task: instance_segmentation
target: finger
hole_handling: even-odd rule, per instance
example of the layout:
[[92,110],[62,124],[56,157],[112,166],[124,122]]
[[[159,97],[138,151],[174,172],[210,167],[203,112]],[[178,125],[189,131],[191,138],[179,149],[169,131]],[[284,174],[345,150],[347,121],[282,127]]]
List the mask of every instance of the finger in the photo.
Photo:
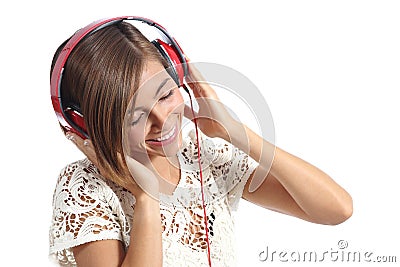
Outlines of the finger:
[[216,95],[213,88],[209,85],[207,81],[203,76],[199,70],[195,67],[195,64],[189,64],[188,66],[189,74],[187,77],[187,83],[192,90],[196,98],[201,97],[212,97]]
[[79,136],[78,135],[71,132],[67,132],[66,135],[67,139],[73,142],[78,148],[78,149],[88,157],[90,161],[96,165],[97,163],[97,159],[93,144],[92,143],[89,139],[83,139]]
[[88,139],[85,140],[81,138],[81,137],[74,133],[70,132],[69,131],[66,135],[67,139],[71,140],[77,147],[83,151],[85,151],[89,148],[91,144]]
[[185,54],[183,54],[184,57],[187,63],[191,62],[190,61],[190,58]]
[[195,64],[191,63],[193,64],[189,64],[188,68],[189,74],[189,78],[194,80],[197,81],[203,82],[206,81],[206,80],[201,73],[196,67]]
[[187,84],[193,93],[196,99],[204,96],[204,91],[202,89],[200,82],[189,79],[188,81],[187,79]]
[[196,118],[198,117],[198,113],[193,110],[190,106],[186,105],[185,104],[184,111],[184,117],[186,117],[188,119],[192,121]]
[[214,100],[212,99],[207,98],[203,97],[200,97],[196,99],[196,100],[199,107],[199,111],[197,112],[193,110],[190,106],[186,105],[185,104],[184,111],[184,116],[192,121],[195,119],[199,119],[200,117],[205,118],[203,117],[209,118],[213,118],[214,116],[212,112],[212,109],[210,105],[210,100],[212,104]]
[[218,99],[218,97],[215,91],[210,85],[207,81],[203,80],[195,80],[197,79],[189,78],[191,79],[187,80],[187,83],[192,91],[196,99],[201,98],[207,98]]
[[153,171],[152,171],[141,163],[134,159],[128,156],[126,158],[126,162],[131,175],[133,179],[133,182],[135,186],[131,186],[131,189],[128,188],[128,190],[133,190],[132,194],[137,191],[135,187],[137,186],[144,192],[155,199],[158,199],[159,191],[159,182]]

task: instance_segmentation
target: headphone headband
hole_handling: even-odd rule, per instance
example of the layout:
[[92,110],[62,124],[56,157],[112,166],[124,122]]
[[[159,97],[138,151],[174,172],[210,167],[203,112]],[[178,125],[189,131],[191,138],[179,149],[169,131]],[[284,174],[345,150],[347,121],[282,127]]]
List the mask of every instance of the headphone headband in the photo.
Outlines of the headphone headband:
[[61,94],[61,84],[64,67],[69,56],[74,49],[84,37],[112,24],[127,20],[131,20],[143,22],[152,27],[154,27],[163,38],[165,42],[158,40],[154,40],[154,44],[175,72],[176,81],[180,86],[188,72],[187,62],[182,50],[174,38],[170,36],[164,27],[153,21],[142,17],[130,16],[120,16],[122,17],[117,17],[98,20],[77,31],[68,41],[56,59],[51,76],[50,85],[50,89],[52,104],[58,119],[61,125],[65,130],[75,132],[83,138],[89,138],[89,137],[86,131],[82,116],[78,110],[63,106]]

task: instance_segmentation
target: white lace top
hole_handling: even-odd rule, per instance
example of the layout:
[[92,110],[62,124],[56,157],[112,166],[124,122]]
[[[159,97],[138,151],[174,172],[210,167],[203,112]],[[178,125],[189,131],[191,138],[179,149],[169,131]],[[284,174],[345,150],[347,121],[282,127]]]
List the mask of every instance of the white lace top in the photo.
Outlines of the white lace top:
[[[103,178],[95,167],[87,158],[68,165],[61,171],[56,186],[53,198],[53,214],[49,233],[50,249],[50,257],[63,266],[76,266],[71,247],[96,240],[113,239],[120,240],[126,249],[130,242],[131,221],[134,214],[135,199],[129,191]],[[225,266],[235,266],[234,222],[231,212],[236,210],[245,184],[253,170],[257,167],[258,163],[240,150],[219,138],[210,138],[200,133],[201,139],[201,154],[207,218],[208,222],[211,257],[212,265],[216,267]],[[178,155],[181,171],[181,179],[172,195],[160,195],[160,208],[163,231],[162,235],[163,247],[163,266],[197,266],[208,266],[206,237],[201,193],[195,132],[191,131],[183,141],[183,145]]]

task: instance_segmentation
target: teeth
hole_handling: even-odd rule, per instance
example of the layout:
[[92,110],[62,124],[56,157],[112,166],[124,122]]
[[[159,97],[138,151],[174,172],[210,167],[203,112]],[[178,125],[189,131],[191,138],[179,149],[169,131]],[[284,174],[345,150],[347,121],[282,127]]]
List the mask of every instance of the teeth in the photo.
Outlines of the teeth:
[[174,126],[171,131],[166,135],[165,135],[160,138],[156,138],[155,140],[159,142],[162,141],[169,139],[174,134],[175,128]]

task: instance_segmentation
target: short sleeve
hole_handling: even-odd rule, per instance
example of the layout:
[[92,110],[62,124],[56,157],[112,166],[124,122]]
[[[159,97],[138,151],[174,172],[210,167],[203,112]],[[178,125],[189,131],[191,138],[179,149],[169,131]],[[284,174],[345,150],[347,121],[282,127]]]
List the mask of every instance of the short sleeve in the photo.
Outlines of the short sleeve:
[[212,157],[213,167],[213,174],[219,189],[221,193],[226,194],[230,208],[235,211],[238,209],[238,204],[243,192],[246,183],[253,172],[259,164],[257,162],[244,152],[230,143],[220,138],[211,138],[204,141],[205,146]]
[[69,165],[63,169],[59,176],[53,196],[53,214],[49,233],[50,251],[50,257],[58,262],[61,266],[75,266],[75,261],[71,252],[71,248],[88,242],[100,240],[111,239],[122,240],[121,226],[122,222],[119,220],[113,203],[118,203],[118,199],[110,188],[100,175],[96,174],[86,160],[77,162]]
[[258,166],[258,162],[253,159],[245,153],[236,147],[232,146],[233,153],[232,164],[233,169],[231,173],[230,179],[229,179],[234,186],[228,193],[228,201],[231,207],[231,209],[236,211],[238,208],[239,200],[241,199],[245,185],[253,172]]

